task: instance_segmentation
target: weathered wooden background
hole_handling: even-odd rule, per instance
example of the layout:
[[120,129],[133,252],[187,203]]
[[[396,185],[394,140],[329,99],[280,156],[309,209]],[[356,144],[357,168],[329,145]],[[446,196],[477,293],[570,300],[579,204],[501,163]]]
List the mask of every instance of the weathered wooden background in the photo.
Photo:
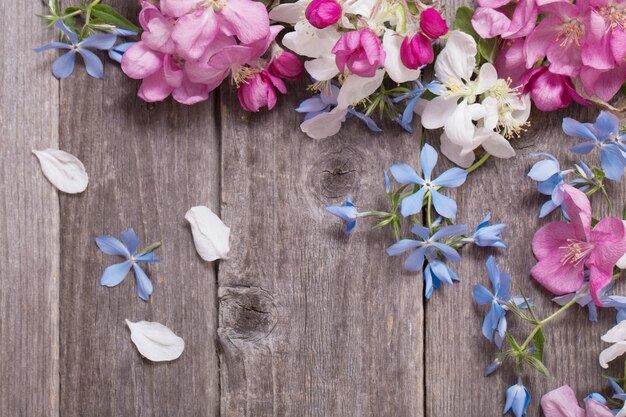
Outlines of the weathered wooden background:
[[[534,298],[542,315],[555,310],[548,294],[528,279],[534,260],[529,246],[533,232],[547,221],[536,218],[541,201],[525,174],[535,159],[527,156],[530,151],[548,151],[571,162],[567,147],[573,142],[561,133],[560,120],[566,115],[592,120],[597,113],[592,109],[575,108],[549,115],[533,112],[531,128],[517,144],[518,156],[510,161],[490,160],[453,194],[459,204],[458,220],[474,226],[490,210],[495,220],[507,223],[507,251],[468,251],[456,269],[463,282],[436,292],[430,301],[423,302],[421,276],[404,272],[398,259],[388,258],[383,251],[392,239],[388,232],[359,230],[348,240],[342,236],[340,224],[323,211],[324,206],[338,203],[349,193],[362,207],[382,207],[382,170],[395,162],[418,163],[418,138],[390,125],[384,134],[373,134],[357,122],[348,122],[336,138],[314,142],[299,131],[300,116],[292,109],[306,94],[297,88],[270,113],[248,114],[241,110],[231,88],[216,92],[203,104],[188,108],[169,101],[150,107],[136,97],[137,82],[127,79],[115,65],[107,63],[105,81],[90,79],[79,66],[72,77],[59,83],[48,73],[53,53],[37,55],[29,49],[54,39],[34,14],[45,12],[41,2],[34,0],[2,6],[0,121],[3,131],[0,183],[3,202],[0,212],[0,416],[129,416],[442,417],[500,415],[505,388],[516,381],[506,370],[484,381],[481,375],[495,350],[479,335],[484,311],[472,302],[471,285],[485,282],[484,261],[491,252],[513,276],[514,283]],[[599,337],[613,322],[614,314],[605,312],[597,324],[586,321],[586,310],[576,309],[547,332],[547,364],[554,376],[547,379],[534,375],[525,378],[534,398],[528,416],[539,416],[539,397],[548,390],[568,382],[582,396],[605,385],[596,358],[603,345]],[[161,264],[148,270],[156,285],[152,300],[145,304],[136,297],[132,278],[112,290],[98,285],[100,273],[113,259],[100,253],[93,241],[97,234],[114,234],[133,226],[146,243],[162,239]],[[218,265],[205,263],[196,255],[184,213],[198,203],[210,206],[232,227],[232,257]],[[186,339],[186,350],[180,360],[155,365],[142,359],[130,342],[124,319],[161,321]],[[31,149],[60,148],[80,157],[91,176],[88,190],[79,196],[59,195],[42,175]],[[113,4],[134,17],[139,9],[134,1],[114,0]],[[597,214],[619,214],[621,203],[610,210],[596,197]],[[610,190],[616,202],[625,201],[625,186]],[[447,2],[449,15],[460,1]]]

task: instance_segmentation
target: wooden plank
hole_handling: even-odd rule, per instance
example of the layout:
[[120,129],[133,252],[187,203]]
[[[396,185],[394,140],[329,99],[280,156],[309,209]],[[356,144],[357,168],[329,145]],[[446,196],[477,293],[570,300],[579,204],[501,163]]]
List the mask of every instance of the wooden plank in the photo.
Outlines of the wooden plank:
[[241,111],[233,93],[222,95],[222,179],[222,216],[232,229],[232,257],[220,265],[219,275],[222,396],[222,416],[335,416],[420,416],[423,412],[422,329],[421,278],[404,273],[397,259],[389,259],[383,251],[393,239],[388,231],[367,232],[362,224],[350,239],[343,238],[341,223],[324,211],[325,205],[340,204],[349,193],[360,208],[384,208],[385,201],[382,170],[400,158],[414,164],[418,159],[418,140],[394,126],[384,134],[373,134],[356,120],[348,121],[336,137],[321,141],[311,140],[299,131],[301,117],[292,110],[306,96],[303,86],[297,88],[270,113],[250,114]]
[[58,83],[49,72],[51,63],[50,56],[37,55],[31,49],[53,40],[51,33],[43,29],[43,23],[34,14],[44,12],[41,2],[28,2],[15,7],[4,6],[0,11],[3,33],[0,43],[0,52],[4,58],[0,64],[0,124],[3,130],[0,176],[0,192],[3,203],[0,207],[0,333],[0,373],[4,382],[0,391],[0,416],[58,416],[58,362],[59,208],[56,190],[45,179],[31,150],[58,147]]
[[[576,142],[561,131],[562,117],[572,117],[585,121],[594,121],[598,110],[574,107],[567,110],[547,114],[534,110],[531,117],[532,126],[515,145],[518,155],[509,161],[492,159],[468,177],[467,183],[451,195],[459,204],[458,223],[469,223],[472,228],[491,210],[494,221],[508,224],[504,236],[509,249],[503,250],[465,248],[461,262],[455,270],[462,279],[460,284],[434,296],[428,303],[425,316],[426,415],[439,417],[474,416],[498,413],[504,405],[505,389],[517,382],[510,364],[484,380],[482,375],[486,367],[495,358],[496,348],[480,335],[482,320],[488,309],[474,304],[471,291],[474,284],[489,285],[484,263],[489,255],[495,255],[497,262],[512,274],[512,292],[519,295],[519,288],[535,301],[538,314],[545,318],[559,307],[551,301],[552,295],[531,279],[529,270],[536,262],[531,249],[531,241],[534,234],[542,225],[561,218],[558,212],[545,219],[538,219],[539,208],[546,199],[535,191],[535,183],[526,176],[530,168],[538,159],[527,154],[540,151],[552,153],[559,158],[563,167],[570,166],[576,160],[568,148]],[[532,400],[528,413],[529,417],[540,416],[539,400],[544,393],[568,383],[576,390],[579,398],[606,388],[605,372],[598,365],[598,354],[606,346],[599,337],[615,323],[615,310],[600,311],[598,324],[588,321],[586,309],[574,307],[545,329],[546,339],[545,364],[552,373],[551,378],[545,378],[532,369],[522,379],[531,392]],[[599,194],[591,198],[595,216],[610,215],[620,216],[626,193],[626,187],[623,183],[609,189],[615,206],[609,211]],[[530,327],[509,314],[514,334],[526,337],[530,331]],[[613,375],[621,375],[619,362],[611,371]]]
[[[170,101],[152,106],[142,102],[135,94],[140,84],[127,78],[116,65],[107,64],[104,82],[89,78],[80,66],[70,79],[61,83],[61,143],[63,148],[80,157],[86,165],[91,181],[88,190],[79,197],[62,196],[61,201],[62,258],[61,265],[61,414],[65,417],[89,415],[114,416],[214,416],[219,414],[219,384],[215,337],[217,323],[215,266],[200,259],[194,249],[190,229],[183,217],[190,207],[201,204],[219,210],[219,132],[214,113],[214,96],[204,103],[189,108]],[[100,234],[116,234],[133,226],[145,245],[161,240],[164,246],[156,252],[162,263],[145,268],[156,286],[150,303],[142,302],[135,293],[134,277],[131,273],[122,284],[112,290],[98,284],[103,269],[119,259],[101,254],[93,239]],[[173,362],[156,364],[143,360],[131,342],[124,319],[159,321],[185,339],[186,347],[181,358]],[[137,16],[138,8],[135,2],[112,1],[126,16]]]

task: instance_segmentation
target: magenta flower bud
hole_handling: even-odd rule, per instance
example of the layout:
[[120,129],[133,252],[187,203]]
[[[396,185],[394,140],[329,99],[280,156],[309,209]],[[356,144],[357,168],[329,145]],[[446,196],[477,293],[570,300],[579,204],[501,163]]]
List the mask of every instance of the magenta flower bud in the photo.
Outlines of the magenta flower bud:
[[434,52],[431,40],[421,33],[418,33],[411,37],[405,37],[401,45],[400,52],[401,59],[403,63],[407,68],[415,70],[424,65],[432,63],[434,59]]
[[371,29],[362,29],[357,31],[352,31],[344,33],[334,46],[331,52],[336,56],[336,65],[341,72],[345,72],[346,66],[351,73],[364,77],[373,77],[379,65],[384,65],[386,55],[379,38]]
[[423,33],[428,37],[433,40],[437,39],[442,36],[448,33],[448,27],[445,21],[437,10],[431,7],[426,9],[427,10],[422,11],[420,19],[420,27]]
[[301,61],[294,53],[286,51],[279,51],[272,59],[267,69],[269,73],[277,77],[285,79],[294,80],[301,78],[303,71],[303,66]]
[[286,87],[283,81],[279,78],[271,74],[265,70],[254,73],[239,84],[237,94],[240,104],[246,111],[253,112],[258,112],[262,107],[266,106],[271,110],[275,105],[278,97],[276,90],[284,94],[286,93]]
[[336,0],[312,0],[308,5],[305,11],[305,16],[311,25],[319,29],[322,29],[334,24],[341,18],[342,12],[342,7],[338,4]]

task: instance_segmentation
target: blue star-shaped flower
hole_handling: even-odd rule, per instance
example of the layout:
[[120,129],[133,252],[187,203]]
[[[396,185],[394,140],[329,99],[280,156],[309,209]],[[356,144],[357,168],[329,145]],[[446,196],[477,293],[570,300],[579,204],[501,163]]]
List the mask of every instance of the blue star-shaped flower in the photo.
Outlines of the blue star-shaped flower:
[[346,236],[349,236],[355,227],[357,223],[357,219],[359,214],[357,209],[352,202],[350,196],[347,196],[343,205],[341,206],[329,206],[325,209],[332,214],[338,217],[346,223],[345,232]]
[[161,244],[156,244],[152,245],[147,249],[139,253],[136,252],[140,242],[134,230],[131,228],[120,234],[121,241],[112,236],[97,236],[96,242],[101,251],[109,255],[121,256],[127,259],[120,263],[112,265],[106,268],[101,278],[100,282],[101,286],[114,287],[122,282],[132,267],[135,274],[137,295],[143,300],[147,302],[153,291],[153,286],[148,276],[138,264],[138,262],[143,262],[156,263],[160,261],[155,258],[153,250]]
[[464,239],[461,241],[475,244],[475,245],[483,247],[490,247],[507,248],[500,235],[505,227],[506,229],[506,224],[500,224],[490,225],[489,223],[491,219],[491,213],[487,213],[485,217],[476,228],[471,236]]
[[455,188],[461,185],[465,182],[467,175],[467,171],[457,167],[449,169],[435,179],[431,179],[433,169],[438,161],[438,154],[432,146],[425,144],[421,152],[420,159],[423,176],[423,178],[418,175],[414,169],[407,164],[393,164],[390,169],[395,180],[402,184],[415,184],[420,186],[419,190],[409,196],[404,198],[401,203],[401,213],[405,217],[415,214],[421,211],[426,193],[429,192],[435,209],[441,216],[448,218],[453,218],[456,216],[457,206],[455,201],[443,195],[436,190],[440,187],[445,188]]

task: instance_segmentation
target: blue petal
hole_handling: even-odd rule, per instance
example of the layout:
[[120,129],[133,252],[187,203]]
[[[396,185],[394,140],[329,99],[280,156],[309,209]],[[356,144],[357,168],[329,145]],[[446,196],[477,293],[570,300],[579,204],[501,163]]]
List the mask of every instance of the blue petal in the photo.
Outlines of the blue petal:
[[423,201],[427,188],[423,187],[415,193],[409,196],[404,198],[401,203],[401,214],[405,217],[415,214],[421,211],[423,205]]
[[344,231],[345,235],[348,236],[350,235],[356,226],[357,224],[356,219],[355,221],[347,222]]
[[497,361],[492,362],[486,369],[483,375],[485,377],[487,377],[492,374],[499,368],[501,364],[500,362],[496,360]]
[[135,257],[135,261],[140,262],[159,263],[160,261],[153,252],[150,252],[145,254]]
[[544,160],[536,162],[528,173],[528,176],[532,179],[536,181],[545,181],[554,175],[559,173],[560,169],[559,163],[552,160]]
[[117,40],[117,36],[113,34],[94,34],[85,39],[79,44],[81,48],[93,48],[101,50],[108,50],[112,48]]
[[125,42],[127,43],[122,43],[115,46],[110,50],[109,51],[109,57],[113,60],[119,63],[121,63],[121,62],[123,55],[130,47],[136,43],[137,42]]
[[503,313],[499,320],[498,325],[496,331],[494,335],[494,342],[498,348],[501,348],[505,337],[507,326],[507,322],[506,318]]
[[604,141],[608,136],[613,135],[617,135],[619,128],[619,118],[615,115],[609,112],[605,111],[601,111],[600,114],[593,125],[594,130],[600,140]]
[[326,107],[320,111],[310,112],[305,114],[304,118],[304,122],[305,121],[312,119],[320,114],[328,112],[331,110],[331,106],[328,106]]
[[548,200],[541,206],[539,217],[542,218],[546,216],[557,208],[558,206],[553,203],[552,200]]
[[616,394],[623,394],[624,392],[622,388],[613,378],[609,377],[608,378],[608,379],[612,388]]
[[493,335],[498,323],[499,318],[500,318],[494,309],[498,304],[492,304],[492,305],[484,319],[483,322],[481,331],[485,338],[486,338],[490,341],[493,341]]
[[[510,274],[505,272],[500,272],[500,284],[499,288],[497,292],[497,296],[502,300],[506,301],[510,299],[510,292],[511,278]],[[523,300],[522,299],[522,304],[525,304]]]
[[316,112],[321,111],[327,107],[327,104],[322,101],[319,95],[311,98],[307,99],[300,103],[299,107],[295,109],[296,112],[303,113]]
[[415,106],[420,99],[420,95],[418,95],[413,98],[407,103],[402,115],[400,123],[403,128],[410,133],[413,133],[412,122],[414,115],[414,110]]
[[352,206],[329,206],[325,208],[328,212],[338,217],[344,221],[349,222],[354,221],[356,218],[358,213],[356,208]]
[[432,202],[435,209],[441,216],[451,219],[456,216],[457,209],[457,205],[455,201],[450,198],[443,195],[433,189],[431,189]]
[[348,110],[349,114],[350,114],[355,116],[364,122],[369,129],[374,132],[382,132],[382,129],[380,129],[372,118],[366,115],[351,108]]
[[414,225],[411,230],[412,233],[417,235],[423,239],[424,240],[428,240],[430,237],[430,229],[426,227],[419,225]]
[[392,187],[390,179],[386,170],[384,170],[383,173],[385,189],[385,190],[388,194],[390,192]]
[[475,231],[474,236],[474,242],[477,246],[486,247],[493,247],[506,248],[506,246],[502,240],[500,236],[501,233],[506,226],[505,224],[497,224],[490,226],[484,227]]
[[455,236],[463,235],[463,234],[467,233],[467,225],[461,224],[446,226],[440,229],[432,236],[431,240],[439,240]]
[[119,36],[128,37],[137,35],[138,33],[134,31],[120,28],[116,27],[115,27],[111,30],[115,35]]
[[153,285],[149,278],[143,270],[143,269],[136,264],[134,264],[133,267],[135,273],[136,281],[136,291],[138,295],[142,300],[147,301],[152,293],[153,291]]
[[597,143],[588,141],[589,142],[583,142],[579,144],[575,145],[570,148],[570,151],[579,154],[587,154],[593,150],[596,146],[596,144]]
[[488,260],[486,262],[486,269],[488,277],[490,280],[493,289],[497,292],[500,287],[500,270],[498,266],[495,261],[495,259],[493,256],[489,256]]
[[437,260],[430,263],[429,264],[431,267],[432,272],[439,280],[448,284],[452,284],[452,275],[449,273],[451,272],[445,263]]
[[55,23],[55,27],[56,27],[66,35],[67,35],[71,43],[75,45],[79,43],[78,35],[66,26],[64,22],[60,19]]
[[425,180],[429,181],[432,177],[432,171],[438,160],[438,155],[436,151],[432,146],[425,143],[421,151],[420,158],[422,172]]
[[116,238],[112,236],[96,236],[96,242],[101,251],[109,255],[117,255],[127,257],[131,256],[126,246]]
[[115,264],[110,266],[106,268],[102,276],[100,281],[100,285],[110,287],[116,286],[123,281],[126,276],[130,270],[131,266],[131,262],[127,260],[121,263]]
[[130,254],[134,254],[137,248],[140,244],[140,241],[133,228],[129,228],[128,230],[121,233],[120,236],[121,240],[128,250]]
[[60,79],[64,79],[70,76],[74,70],[75,60],[75,51],[70,51],[58,58],[53,64],[52,68],[52,72],[54,76]]
[[466,180],[467,175],[467,171],[463,169],[455,167],[448,170],[443,173],[431,183],[434,185],[449,188],[454,188],[459,186],[463,184]]
[[487,288],[482,285],[478,284],[473,286],[473,295],[474,299],[477,304],[486,304],[494,302],[495,297]]
[[616,321],[618,323],[619,323],[624,320],[626,320],[626,308],[621,308],[617,310]]
[[483,220],[480,222],[475,231],[477,231],[483,228],[488,226],[491,219],[491,214],[492,213],[488,212]]
[[423,275],[423,279],[425,282],[425,286],[424,290],[425,292],[425,299],[429,299],[433,292],[434,286],[434,280],[432,275],[431,270],[430,264],[428,264],[425,269]]
[[398,256],[408,250],[413,249],[417,247],[423,246],[423,242],[415,240],[407,239],[403,239],[391,245],[386,251],[389,256]]
[[458,262],[461,258],[458,252],[453,248],[445,244],[439,242],[435,242],[432,246],[436,247],[448,260]]
[[92,52],[86,49],[82,49],[78,51],[83,58],[87,72],[91,76],[95,78],[102,78],[104,74],[104,69],[103,64],[99,57]]
[[597,322],[597,308],[595,304],[595,303],[592,302],[587,305],[588,309],[588,317],[590,321]]
[[422,247],[415,251],[410,254],[407,258],[404,263],[404,268],[410,271],[416,272],[422,270],[424,261],[424,256],[427,249]]
[[556,187],[561,184],[563,180],[560,174],[561,173],[557,173],[552,176],[545,181],[541,182],[537,185],[537,190],[542,194],[551,196]]
[[401,163],[399,164],[395,164],[390,167],[390,170],[392,175],[396,181],[402,184],[415,184],[424,185],[424,180],[420,177],[419,177],[414,169],[407,164]]
[[40,52],[52,49],[71,49],[72,45],[61,42],[53,42],[48,44],[47,44],[37,48],[34,48],[33,51],[38,52]]
[[333,107],[338,105],[338,101],[337,100],[339,94],[340,88],[333,84],[331,84],[329,94],[325,94],[325,93],[326,92],[322,91],[319,96],[322,101],[328,105],[334,106]]
[[620,180],[624,173],[625,160],[618,147],[613,145],[607,145],[602,148],[600,157],[602,169],[604,170],[607,178],[616,181]]
[[567,135],[580,138],[584,138],[589,140],[596,141],[598,140],[592,132],[586,125],[571,118],[564,118],[562,124],[562,129]]

